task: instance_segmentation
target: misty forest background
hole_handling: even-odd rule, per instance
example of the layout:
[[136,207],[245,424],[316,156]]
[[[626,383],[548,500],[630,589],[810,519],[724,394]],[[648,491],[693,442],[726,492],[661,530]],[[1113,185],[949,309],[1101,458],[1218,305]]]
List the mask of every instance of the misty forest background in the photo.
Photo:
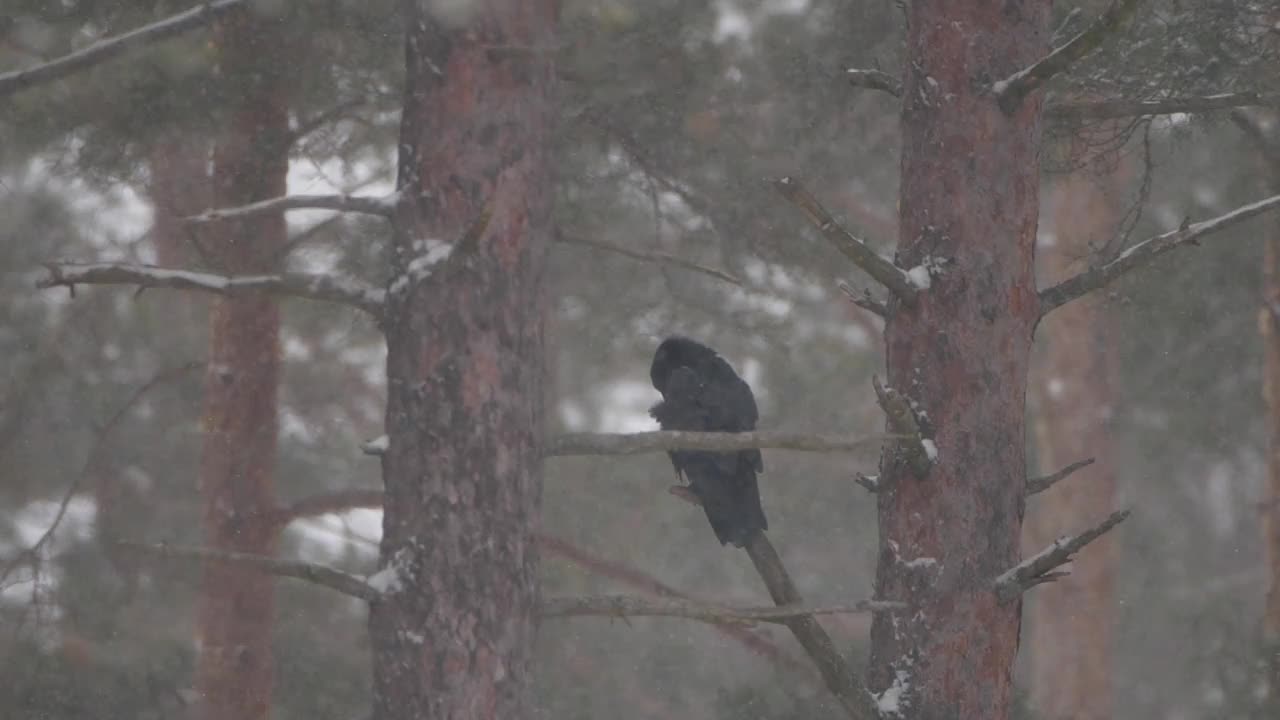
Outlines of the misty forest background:
[[[836,283],[868,284],[764,179],[795,174],[844,222],[891,255],[896,233],[899,105],[889,94],[849,84],[845,68],[899,68],[902,10],[886,0],[565,0],[557,56],[559,122],[553,148],[556,239],[549,260],[548,431],[651,430],[648,361],[662,336],[682,332],[718,348],[755,388],[763,428],[870,435],[884,430],[870,380],[883,366],[879,319],[852,304]],[[201,545],[198,475],[209,297],[160,289],[35,290],[44,261],[101,259],[202,267],[201,228],[178,220],[209,208],[208,153],[233,92],[211,59],[215,38],[200,30],[60,81],[0,98],[0,641],[0,716],[28,718],[183,717],[198,651],[196,572],[141,563],[102,538]],[[1110,656],[1114,716],[1132,719],[1262,717],[1265,657],[1260,628],[1268,583],[1261,524],[1268,509],[1263,344],[1258,336],[1265,217],[1125,278],[1099,298],[1109,332],[1065,337],[1103,354],[1112,375],[1094,417],[1111,444],[1107,459],[1070,482],[1136,513],[1109,538],[1115,581],[1094,629]],[[842,716],[791,637],[779,626],[726,629],[688,620],[571,618],[544,621],[537,634],[535,708],[543,718],[821,718]],[[663,454],[548,460],[543,497],[541,582],[544,594],[653,592],[658,583],[699,598],[748,606],[768,601],[745,553],[716,544],[701,512],[666,494],[675,477]],[[1256,140],[1222,113],[1145,119],[1091,134],[1074,129],[1046,143],[1039,247],[1058,248],[1070,222],[1094,217],[1139,239],[1271,194]],[[404,55],[396,1],[262,2],[287,16],[293,138],[288,192],[377,195],[393,189]],[[385,344],[370,319],[347,307],[283,300],[281,420],[275,491],[284,503],[326,491],[381,488],[379,462],[359,452],[361,441],[383,434]],[[874,499],[853,481],[855,471],[875,473],[877,450],[843,455],[767,451],[761,487],[772,539],[809,602],[833,604],[872,596],[876,545]],[[276,670],[273,718],[364,718],[370,704],[369,642],[363,605],[309,585],[281,580],[273,630]],[[0,1],[0,71],[23,67],[185,9],[176,2]],[[382,219],[313,210],[290,213],[286,268],[387,281],[388,232]],[[1169,39],[1206,87],[1280,90],[1280,73],[1258,74],[1208,22],[1195,37],[1170,1],[1116,43],[1129,50]],[[279,554],[333,565],[363,576],[376,570],[379,513],[365,509],[297,519],[282,536]],[[1042,332],[1029,394],[1033,454],[1052,440],[1055,402],[1074,391],[1055,370],[1049,332]],[[822,619],[848,656],[865,663],[869,616]],[[1110,87],[1100,58],[1073,79],[1083,95]],[[1036,649],[1027,620],[1017,682],[1025,696]],[[1062,211],[1106,182],[1108,203]],[[1156,66],[1145,79],[1178,82],[1177,71]],[[1030,611],[1056,585],[1029,593]],[[1053,511],[1048,495],[1031,513]]]

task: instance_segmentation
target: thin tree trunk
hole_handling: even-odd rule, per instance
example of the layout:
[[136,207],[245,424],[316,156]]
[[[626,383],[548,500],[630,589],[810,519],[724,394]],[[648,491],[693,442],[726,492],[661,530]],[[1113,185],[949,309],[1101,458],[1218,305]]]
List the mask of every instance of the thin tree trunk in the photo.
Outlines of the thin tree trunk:
[[[275,503],[273,477],[277,445],[277,392],[279,381],[279,310],[274,300],[265,295],[215,299],[213,303],[205,396],[204,443],[200,478],[206,546],[219,550],[269,555],[275,552],[277,533],[269,518]],[[236,92],[227,128],[214,147],[214,206],[235,206],[284,194],[288,159],[287,86],[281,50],[282,23],[264,21],[246,12],[235,12],[216,25],[215,36],[220,71]],[[198,614],[200,650],[196,671],[196,689],[200,696],[198,717],[204,720],[261,720],[269,715],[273,682],[271,643],[275,598],[273,578],[240,565],[210,562],[204,565]],[[278,214],[219,224],[208,233],[208,251],[222,272],[250,274],[271,271],[274,253],[287,241],[284,218]]]
[[[1075,461],[1093,457],[1097,461],[1039,496],[1027,520],[1024,546],[1029,554],[1108,515],[1113,509],[1116,482],[1109,425],[1117,382],[1113,330],[1102,296],[1095,294],[1060,309],[1042,327],[1048,341],[1035,392],[1038,408],[1036,425],[1041,473],[1048,474]],[[1070,574],[1036,597],[1027,614],[1031,664],[1031,701],[1040,718],[1051,719],[1101,720],[1112,716],[1112,630],[1116,621],[1113,592],[1116,549],[1112,537],[1106,536],[1086,547]],[[1053,196],[1053,241],[1040,251],[1043,275],[1050,285],[1086,268],[1092,252],[1112,238],[1122,219],[1125,166],[1110,170],[1098,168],[1078,172],[1058,182]]]
[[[1263,622],[1269,673],[1270,701],[1280,708],[1280,228],[1273,219],[1271,231],[1267,234],[1264,247],[1264,307],[1260,309],[1259,326],[1264,346],[1264,397],[1267,407],[1268,457],[1268,480],[1263,505],[1263,537],[1264,555],[1271,582],[1266,597]],[[1270,158],[1269,179],[1272,192],[1280,192],[1280,158]]]
[[[543,265],[548,246],[550,189],[546,153],[552,119],[550,97],[556,2],[549,0],[475,2],[448,17],[435,15],[420,2],[410,6],[406,89],[400,140],[400,205],[396,221],[394,267],[385,323],[388,341],[388,450],[382,455],[386,494],[379,580],[387,595],[370,610],[376,720],[527,718],[536,589],[535,533],[540,513],[543,363]],[[425,279],[407,279],[438,243],[458,243],[469,231],[471,236]]]
[[1025,390],[1032,335],[1039,314],[1032,260],[1038,213],[1040,96],[1029,97],[1013,114],[1004,114],[987,88],[1046,54],[1050,0],[1009,3],[918,0],[909,3],[902,119],[903,138],[898,263],[910,268],[932,258],[939,271],[911,307],[898,302],[885,330],[889,384],[916,403],[925,434],[933,439],[938,455],[932,469],[919,476],[905,457],[887,451],[882,461],[878,510],[880,535],[876,593],[880,598],[909,600],[914,607],[906,613],[878,614],[873,622],[869,686],[883,707],[922,720],[965,718],[999,720],[1009,717],[1012,695],[1011,673],[1019,642],[1021,601],[1001,604],[992,589],[992,580],[1018,562],[1025,495]]

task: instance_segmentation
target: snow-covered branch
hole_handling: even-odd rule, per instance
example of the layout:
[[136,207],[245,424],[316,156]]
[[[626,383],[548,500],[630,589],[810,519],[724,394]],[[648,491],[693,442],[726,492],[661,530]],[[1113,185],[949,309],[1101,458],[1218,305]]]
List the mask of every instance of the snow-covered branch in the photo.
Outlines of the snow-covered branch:
[[157,43],[205,25],[223,13],[246,4],[243,0],[219,0],[214,2],[205,2],[187,11],[119,35],[104,39],[54,60],[32,67],[0,74],[0,98],[30,87],[64,78],[109,60],[129,50]]
[[838,224],[822,204],[796,180],[790,177],[784,177],[773,181],[774,188],[784,197],[799,208],[828,241],[832,243],[856,265],[887,288],[904,303],[912,303],[919,289],[905,272],[877,253],[863,241]]
[[305,562],[285,560],[254,554],[223,551],[206,548],[147,544],[117,540],[116,545],[123,549],[156,560],[225,562],[251,567],[272,575],[297,579],[340,592],[345,595],[369,602],[379,599],[381,593],[363,579],[327,566]]
[[1112,282],[1127,272],[1147,264],[1159,256],[1184,245],[1195,244],[1203,238],[1245,221],[1263,213],[1280,207],[1280,194],[1257,202],[1242,206],[1222,215],[1197,223],[1187,223],[1178,229],[1147,239],[1129,248],[1113,261],[1082,272],[1039,293],[1041,315]]
[[780,623],[790,619],[805,616],[882,612],[906,608],[904,603],[866,600],[847,606],[807,606],[802,604],[767,607],[747,607],[733,608],[707,604],[675,598],[649,598],[625,595],[598,595],[544,598],[540,608],[541,616],[547,618],[575,616],[634,617],[677,617],[713,623],[755,623],[759,622]]
[[556,239],[562,243],[596,248],[637,260],[682,268],[733,284],[741,286],[743,281],[724,271],[703,265],[663,252],[641,251],[579,235],[557,232]]
[[153,266],[122,263],[50,263],[45,266],[50,275],[37,283],[38,288],[67,287],[74,291],[76,285],[107,285],[112,284],[135,285],[142,289],[155,287],[203,291],[225,295],[258,292],[340,303],[380,316],[384,292],[357,280],[326,275],[298,273],[284,273],[268,275],[232,276],[168,269]]
[[1015,599],[1028,589],[1036,585],[1051,581],[1068,573],[1054,570],[1071,560],[1073,555],[1129,517],[1130,511],[1126,509],[1111,514],[1106,520],[1092,528],[1075,536],[1063,536],[1043,550],[1002,574],[995,581],[994,588],[1000,601],[1004,604]]
[[875,447],[887,440],[896,439],[895,435],[848,436],[811,434],[774,431],[762,431],[734,433],[685,432],[681,431],[654,431],[628,434],[570,433],[551,437],[544,448],[545,457],[594,455],[626,455],[677,450],[736,451],[750,449],[779,449],[812,452],[848,452]]
[[1008,113],[1015,111],[1025,97],[1099,47],[1105,38],[1126,24],[1133,16],[1142,0],[1114,0],[1104,13],[1097,18],[1089,27],[1039,61],[1007,78],[994,83],[992,90],[1003,110]]
[[197,215],[185,218],[186,222],[196,224],[245,219],[265,214],[298,209],[317,209],[366,214],[389,218],[393,214],[398,198],[397,192],[384,196],[356,196],[344,194],[328,195],[290,195],[273,198],[241,206],[208,210]]
[[1026,491],[1028,495],[1033,495],[1047,490],[1058,482],[1066,478],[1077,471],[1094,463],[1095,458],[1088,458],[1070,464],[1051,474],[1039,477],[1027,479]]
[[845,72],[847,81],[854,87],[877,90],[888,94],[900,99],[902,93],[901,81],[897,78],[877,69],[866,69],[848,68]]
[[1247,91],[1202,96],[1174,97],[1150,100],[1112,99],[1065,102],[1050,102],[1045,109],[1046,118],[1057,121],[1076,121],[1117,119],[1185,113],[1202,113],[1244,107],[1280,107],[1280,93],[1263,93]]

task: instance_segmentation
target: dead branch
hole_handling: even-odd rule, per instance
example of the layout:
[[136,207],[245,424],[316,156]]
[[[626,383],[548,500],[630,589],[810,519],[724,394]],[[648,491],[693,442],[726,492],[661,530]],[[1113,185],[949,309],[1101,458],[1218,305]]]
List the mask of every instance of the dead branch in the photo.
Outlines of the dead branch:
[[1002,574],[995,580],[994,589],[1001,603],[1007,603],[1017,598],[1030,587],[1050,581],[1068,573],[1056,569],[1071,560],[1073,555],[1129,517],[1131,511],[1126,509],[1113,513],[1099,525],[1077,535],[1061,537],[1045,549]]
[[[791,616],[782,621],[817,666],[827,688],[840,702],[849,716],[855,720],[873,720],[880,717],[872,697],[860,679],[836,648],[831,638],[813,615]],[[775,604],[785,607],[802,605],[803,599],[773,546],[764,532],[756,532],[748,542],[746,549],[752,562],[765,584]]]
[[1027,479],[1026,491],[1028,495],[1033,495],[1047,490],[1058,482],[1066,478],[1077,471],[1094,463],[1096,458],[1088,458],[1070,464],[1051,474],[1039,477]]
[[272,575],[297,579],[340,592],[345,595],[368,602],[379,600],[381,593],[361,578],[326,566],[298,561],[291,561],[253,554],[221,551],[207,548],[149,544],[126,541],[115,541],[116,546],[153,560],[226,562],[251,567]]
[[869,291],[864,289],[860,294],[846,282],[841,280],[837,282],[837,286],[853,304],[874,314],[883,319],[887,319],[889,312],[887,305],[873,297]]
[[214,2],[205,2],[187,11],[119,35],[104,39],[54,60],[29,68],[0,74],[0,98],[37,85],[65,78],[111,59],[127,51],[151,45],[200,27],[232,9],[245,5],[244,0],[219,0]]
[[1110,99],[1090,101],[1051,102],[1046,105],[1045,114],[1047,119],[1062,122],[1117,119],[1185,113],[1202,113],[1244,107],[1280,107],[1280,93],[1264,93],[1246,91],[1205,96],[1174,97],[1151,100]]
[[854,481],[870,493],[874,494],[879,492],[879,477],[867,475],[857,471],[854,475]]
[[306,209],[332,210],[340,212],[366,214],[390,218],[398,201],[398,192],[384,196],[374,197],[342,194],[328,195],[286,195],[240,206],[207,210],[200,214],[184,218],[185,223],[200,224],[245,219],[261,215],[291,210]]
[[75,285],[109,285],[113,284],[136,285],[141,289],[158,287],[209,292],[228,296],[237,294],[258,292],[332,302],[357,308],[377,316],[381,314],[384,292],[354,279],[345,279],[332,276],[300,273],[284,273],[271,275],[231,276],[167,269],[154,266],[122,263],[50,263],[45,265],[50,275],[37,283],[38,288],[67,287],[74,293]]
[[741,280],[727,272],[706,266],[663,252],[637,250],[583,236],[557,231],[556,240],[565,244],[591,247],[617,254],[637,260],[682,268],[696,272],[739,286],[743,284]]
[[1106,37],[1119,29],[1131,19],[1142,0],[1115,0],[1089,27],[1036,63],[993,85],[992,89],[1005,113],[1013,113],[1025,97],[1099,47]]
[[773,187],[784,197],[799,208],[828,241],[834,245],[862,270],[887,288],[902,301],[909,304],[913,302],[918,291],[905,272],[877,253],[864,242],[839,225],[825,208],[795,179],[788,177],[772,180]]
[[845,71],[847,81],[854,87],[876,90],[886,93],[896,98],[902,98],[902,88],[900,80],[878,69],[865,69],[849,68]]
[[872,382],[879,406],[886,415],[890,429],[898,439],[896,446],[897,452],[903,453],[910,467],[918,478],[926,475],[936,458],[937,451],[931,440],[923,437],[918,420],[909,400],[901,393],[892,388],[883,386],[878,377],[873,375]]
[[628,434],[571,433],[551,437],[544,449],[544,457],[595,455],[628,455],[666,451],[675,449],[719,451],[735,451],[749,449],[778,449],[811,452],[849,452],[874,447],[887,440],[898,438],[892,435],[874,435],[861,437],[811,434],[773,431],[761,431],[737,433],[715,433],[672,431],[653,431]]
[[1125,250],[1115,260],[1082,272],[1039,293],[1041,317],[1056,308],[1110,283],[1129,271],[1147,264],[1159,256],[1184,245],[1197,243],[1200,239],[1226,229],[1270,210],[1280,207],[1280,194],[1257,202],[1242,206],[1222,215],[1195,224],[1187,224],[1180,228],[1145,240]]
[[768,607],[752,607],[732,608],[673,598],[658,599],[624,595],[599,595],[591,596],[557,597],[545,598],[540,607],[540,615],[545,618],[578,616],[631,617],[673,617],[697,620],[714,624],[732,623],[749,624],[764,622],[781,624],[799,617],[835,614],[854,614],[905,609],[904,603],[865,600],[849,606],[808,606],[796,604]]

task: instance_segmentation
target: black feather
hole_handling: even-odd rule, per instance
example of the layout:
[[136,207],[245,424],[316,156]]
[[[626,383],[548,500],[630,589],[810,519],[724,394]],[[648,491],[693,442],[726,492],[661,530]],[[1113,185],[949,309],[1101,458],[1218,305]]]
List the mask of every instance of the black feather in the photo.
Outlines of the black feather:
[[[656,351],[650,372],[652,382],[664,399],[649,411],[664,430],[711,432],[739,432],[755,430],[758,412],[752,391],[727,362],[712,349],[688,338],[670,337]],[[690,489],[699,499],[715,534],[721,543],[744,547],[753,534],[768,527],[759,496],[757,473],[763,472],[762,456],[758,449],[733,452],[717,452],[678,450],[668,452],[677,475],[689,481]]]

